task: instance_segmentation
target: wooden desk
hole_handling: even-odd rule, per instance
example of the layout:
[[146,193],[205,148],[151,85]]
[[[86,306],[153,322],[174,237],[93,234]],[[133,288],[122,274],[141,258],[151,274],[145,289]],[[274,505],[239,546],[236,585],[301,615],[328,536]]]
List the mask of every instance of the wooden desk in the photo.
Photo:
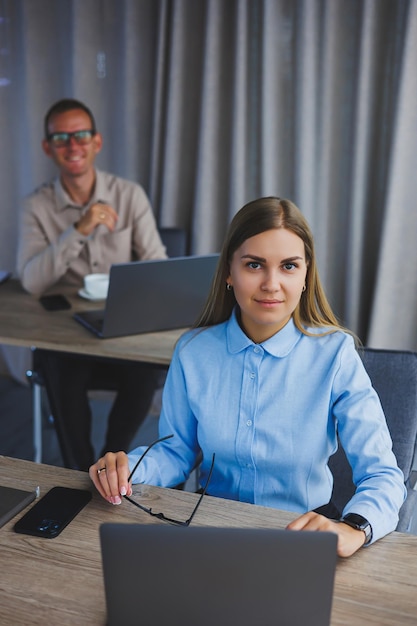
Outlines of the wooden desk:
[[44,310],[37,298],[25,292],[17,280],[10,280],[0,286],[0,343],[10,345],[41,348],[66,352],[111,358],[132,360],[160,364],[166,366],[170,363],[173,350],[178,337],[183,333],[184,329],[174,330],[108,339],[97,338],[73,319],[73,314],[78,311],[102,308],[105,302],[92,302],[82,299],[78,294],[76,288],[56,288],[54,292],[65,293],[72,306],[71,310],[50,312]]
[[[93,499],[59,537],[51,540],[15,534],[12,526],[22,513],[0,529],[1,578],[0,589],[0,623],[27,626],[41,624],[80,625],[103,625],[105,621],[105,603],[98,529],[102,522],[161,523],[126,502],[119,506],[110,506],[94,491]],[[345,560],[340,559],[337,568],[331,625],[382,626],[416,625],[417,618],[417,536],[394,533]],[[214,498],[206,496],[192,524],[213,526],[283,528],[295,516],[287,512]],[[42,494],[55,485],[92,489],[88,474],[0,456],[0,483],[28,490],[40,485]],[[188,516],[197,497],[195,494],[146,486],[135,486],[142,495],[143,502],[175,517]]]

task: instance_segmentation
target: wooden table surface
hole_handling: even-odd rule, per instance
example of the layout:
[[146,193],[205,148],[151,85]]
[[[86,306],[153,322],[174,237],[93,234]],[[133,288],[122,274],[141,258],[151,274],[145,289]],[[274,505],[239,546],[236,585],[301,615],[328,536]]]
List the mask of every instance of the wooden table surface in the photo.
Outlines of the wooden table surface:
[[[99,525],[104,522],[148,523],[165,523],[150,517],[125,501],[119,506],[110,506],[94,491],[92,501],[55,540],[14,534],[13,525],[23,512],[0,529],[1,572],[0,577],[0,624],[17,626],[41,624],[80,625],[105,625],[105,604],[99,541]],[[395,626],[406,624],[415,626],[417,619],[417,536],[398,533],[393,533],[368,548],[363,549],[348,559],[338,559],[331,624],[357,626]],[[206,496],[203,500],[192,525],[273,528],[283,528],[295,516],[291,513]],[[92,489],[88,474],[0,456],[0,484],[30,490],[39,485],[43,495],[52,487],[59,485],[78,488]],[[188,517],[197,496],[191,493],[146,486],[134,487],[144,504],[176,517]]]
[[73,319],[73,314],[78,311],[104,308],[104,301],[91,302],[80,297],[76,288],[56,288],[55,292],[64,293],[70,301],[72,306],[70,310],[49,312],[44,309],[37,298],[25,292],[17,280],[10,280],[0,285],[0,343],[10,345],[41,348],[66,352],[119,359],[133,360],[169,366],[175,343],[185,329],[165,331],[107,339],[99,339]]

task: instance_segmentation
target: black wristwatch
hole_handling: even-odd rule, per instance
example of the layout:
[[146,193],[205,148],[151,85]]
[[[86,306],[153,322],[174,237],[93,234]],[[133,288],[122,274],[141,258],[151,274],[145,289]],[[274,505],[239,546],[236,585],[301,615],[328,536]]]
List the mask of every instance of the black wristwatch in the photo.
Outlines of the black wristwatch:
[[355,529],[365,531],[365,539],[364,546],[370,543],[372,539],[372,529],[371,525],[366,518],[358,514],[353,513],[349,513],[340,520],[341,522],[345,523]]

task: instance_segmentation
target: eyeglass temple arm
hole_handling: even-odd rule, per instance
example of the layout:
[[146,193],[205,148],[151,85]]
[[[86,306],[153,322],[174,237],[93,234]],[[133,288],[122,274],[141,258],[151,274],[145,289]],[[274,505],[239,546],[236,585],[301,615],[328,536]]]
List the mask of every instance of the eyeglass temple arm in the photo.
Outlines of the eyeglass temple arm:
[[212,458],[211,466],[209,472],[206,482],[196,506],[193,511],[189,519],[187,520],[186,525],[189,525],[194,517],[200,505],[203,498],[206,494],[207,489],[211,480],[212,475],[214,467],[215,459],[215,453],[213,453]]
[[151,449],[156,444],[171,438],[174,436],[172,434],[156,440],[152,443],[149,446],[143,453],[135,465],[128,478],[128,482],[130,482],[137,468],[143,459],[146,455]]

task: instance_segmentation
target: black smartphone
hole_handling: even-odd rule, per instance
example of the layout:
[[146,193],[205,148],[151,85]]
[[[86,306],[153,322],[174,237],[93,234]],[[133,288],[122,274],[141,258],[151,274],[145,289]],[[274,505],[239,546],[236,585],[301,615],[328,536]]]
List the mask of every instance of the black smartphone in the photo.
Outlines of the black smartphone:
[[51,311],[66,310],[71,308],[71,305],[67,298],[61,294],[52,294],[50,295],[41,296],[39,300],[42,305],[46,310]]
[[62,487],[54,487],[41,498],[14,526],[15,532],[47,538],[56,538],[61,532],[87,504],[91,500],[92,496],[91,491]]

